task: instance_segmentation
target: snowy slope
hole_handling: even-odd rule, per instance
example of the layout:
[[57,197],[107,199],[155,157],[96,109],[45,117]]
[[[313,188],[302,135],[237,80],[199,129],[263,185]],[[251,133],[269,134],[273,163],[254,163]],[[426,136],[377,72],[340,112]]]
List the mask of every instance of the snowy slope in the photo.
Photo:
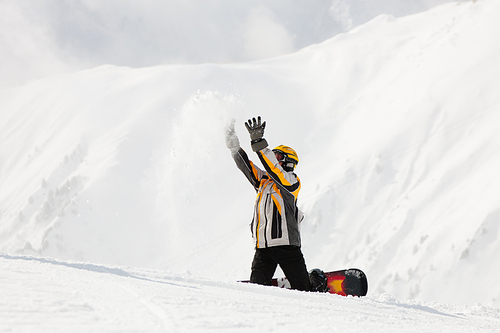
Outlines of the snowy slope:
[[344,297],[335,295],[300,292],[261,286],[220,281],[153,270],[101,265],[4,254],[0,253],[1,284],[0,321],[0,331],[31,332],[227,332],[310,332],[315,329],[332,332],[497,332],[500,328],[500,309],[480,305],[468,306],[455,306],[412,301],[400,302],[387,295],[380,295],[363,298]]
[[97,67],[104,64],[112,64],[122,66],[141,67],[168,64],[220,63],[250,61],[293,52],[311,44],[320,42],[368,21],[381,14],[390,14],[398,17],[420,12],[451,0],[380,0],[376,1],[356,0],[260,0],[244,1],[222,0],[213,1],[199,0],[182,1],[174,0],[149,1],[129,0],[108,0],[104,1],[86,0],[62,2],[58,0],[1,0],[0,5],[0,88],[21,85],[32,79]]
[[[495,125],[500,121],[499,72],[500,47],[498,43],[500,4],[493,0],[447,4],[426,12],[398,19],[384,15],[345,34],[289,55],[256,62],[233,64],[171,65],[136,69],[108,66],[32,81],[21,87],[0,91],[0,251],[12,254],[34,255],[67,260],[158,269],[227,281],[248,278],[253,249],[248,228],[255,193],[234,165],[224,144],[224,127],[234,116],[243,148],[250,150],[242,121],[260,113],[268,122],[266,137],[271,145],[288,144],[297,150],[301,160],[297,171],[303,183],[299,204],[306,216],[303,227],[303,248],[309,268],[320,267],[326,270],[350,267],[363,268],[370,281],[369,295],[387,293],[400,300],[500,306],[499,264],[500,182],[500,136]],[[394,300],[389,302],[391,309],[399,309]]]

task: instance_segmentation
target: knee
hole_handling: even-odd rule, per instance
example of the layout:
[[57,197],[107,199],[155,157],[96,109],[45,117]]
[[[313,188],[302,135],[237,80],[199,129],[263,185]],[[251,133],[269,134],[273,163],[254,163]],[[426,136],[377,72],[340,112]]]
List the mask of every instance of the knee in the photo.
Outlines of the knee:
[[264,285],[270,285],[272,284],[271,279],[272,281],[272,277],[270,280],[266,275],[262,270],[253,270],[250,277],[250,282],[252,283]]

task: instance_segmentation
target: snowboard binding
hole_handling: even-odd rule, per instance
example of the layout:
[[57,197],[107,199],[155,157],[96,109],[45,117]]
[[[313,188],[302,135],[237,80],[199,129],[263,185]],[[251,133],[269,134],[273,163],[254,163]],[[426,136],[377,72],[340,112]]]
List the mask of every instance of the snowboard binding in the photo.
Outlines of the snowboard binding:
[[310,290],[314,292],[329,292],[328,281],[328,280],[325,274],[321,269],[315,268],[316,269],[312,269],[309,273],[310,286],[311,286]]

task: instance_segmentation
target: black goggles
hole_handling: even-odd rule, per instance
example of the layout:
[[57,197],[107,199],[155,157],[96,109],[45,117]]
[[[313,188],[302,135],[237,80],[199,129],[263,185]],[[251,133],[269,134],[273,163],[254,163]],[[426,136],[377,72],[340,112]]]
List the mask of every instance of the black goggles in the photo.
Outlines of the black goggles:
[[281,162],[281,161],[289,163],[290,162],[295,164],[295,162],[294,160],[289,158],[287,154],[279,150],[273,150],[274,153],[278,161]]
[[274,153],[278,161],[285,161],[285,160],[287,157],[288,156],[284,153],[280,151],[274,151]]

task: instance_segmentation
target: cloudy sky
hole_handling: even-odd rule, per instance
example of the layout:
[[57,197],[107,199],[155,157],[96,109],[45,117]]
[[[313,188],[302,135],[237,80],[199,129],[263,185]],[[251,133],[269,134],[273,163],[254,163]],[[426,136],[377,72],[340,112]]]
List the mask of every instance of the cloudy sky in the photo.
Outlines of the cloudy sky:
[[402,16],[422,11],[451,0],[445,0],[257,0],[246,1],[228,0],[77,0],[70,1],[49,0],[0,0],[0,88],[24,84],[27,80],[107,64],[137,67],[176,63],[237,62],[254,60],[292,52],[311,44],[321,42],[339,33],[344,32],[381,14]]

